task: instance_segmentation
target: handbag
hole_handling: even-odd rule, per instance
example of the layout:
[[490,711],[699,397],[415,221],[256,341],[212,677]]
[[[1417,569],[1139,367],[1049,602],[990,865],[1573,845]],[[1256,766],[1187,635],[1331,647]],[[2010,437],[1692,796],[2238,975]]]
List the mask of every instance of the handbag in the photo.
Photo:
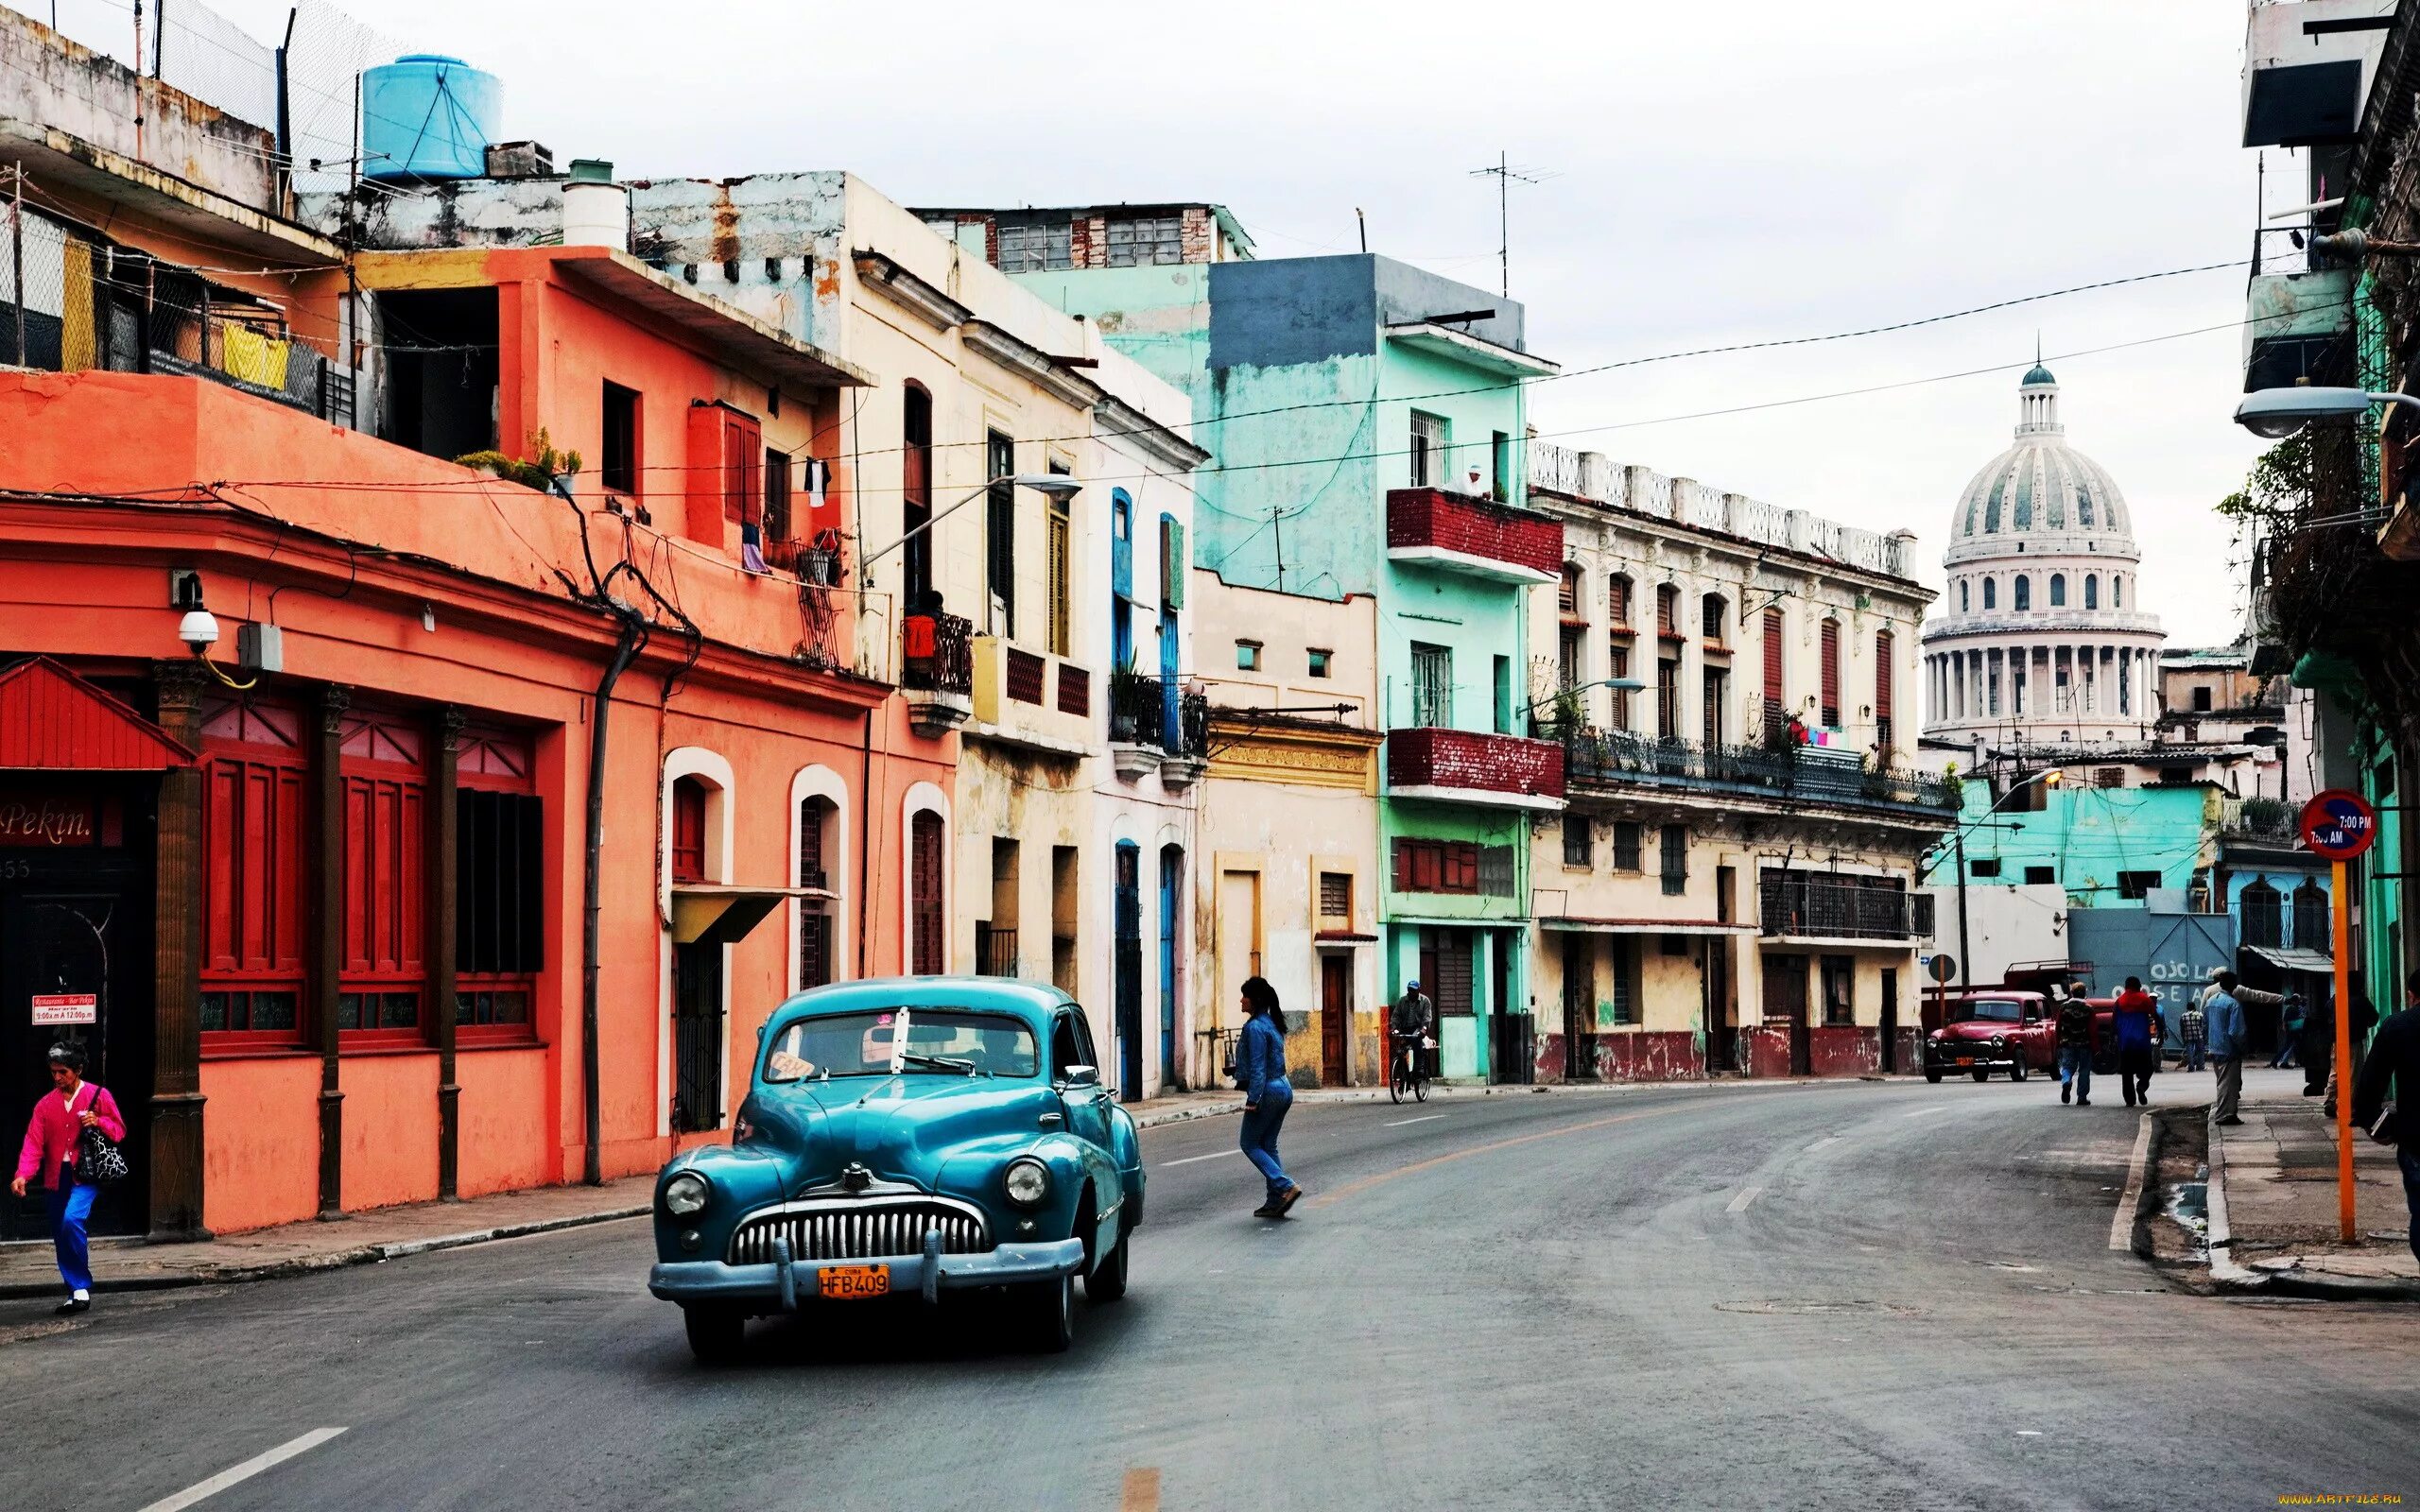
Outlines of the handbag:
[[80,1128],[74,1170],[75,1180],[80,1185],[108,1186],[126,1179],[130,1171],[120,1145],[96,1125]]

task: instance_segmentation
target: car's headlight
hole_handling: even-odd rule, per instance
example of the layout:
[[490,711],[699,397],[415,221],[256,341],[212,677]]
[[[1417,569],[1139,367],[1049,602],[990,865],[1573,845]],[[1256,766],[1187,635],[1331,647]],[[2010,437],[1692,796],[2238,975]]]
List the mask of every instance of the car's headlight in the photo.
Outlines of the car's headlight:
[[2002,1036],[1994,1036],[1989,1042],[1993,1049],[2001,1049],[2005,1047],[2005,1041]]
[[1031,1207],[1040,1203],[1047,1194],[1050,1183],[1048,1171],[1043,1163],[1030,1158],[1024,1158],[1011,1162],[1006,1168],[1003,1177],[1004,1189],[1010,1200],[1023,1207]]
[[662,1199],[666,1211],[676,1218],[690,1218],[702,1211],[708,1205],[711,1188],[706,1178],[694,1171],[683,1171],[674,1176],[666,1184]]

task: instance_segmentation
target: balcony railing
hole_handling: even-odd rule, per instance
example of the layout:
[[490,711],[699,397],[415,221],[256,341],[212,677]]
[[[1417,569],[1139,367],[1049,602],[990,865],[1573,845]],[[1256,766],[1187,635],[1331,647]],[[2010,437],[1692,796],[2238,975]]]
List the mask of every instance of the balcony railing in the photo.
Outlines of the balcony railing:
[[1198,757],[1206,754],[1209,707],[1205,696],[1180,692],[1170,697],[1170,679],[1137,673],[1115,673],[1110,683],[1110,740],[1115,744],[1150,746],[1170,755]]
[[1569,733],[1564,741],[1568,780],[1575,787],[1602,789],[1635,784],[1687,786],[1765,795],[1787,800],[1927,810],[1945,817],[1954,814],[1959,802],[1955,786],[1931,774],[1895,768],[1867,769],[1837,758],[1809,754],[1815,747],[1771,747],[1713,745],[1590,729]]
[[1013,928],[1000,928],[984,921],[977,921],[977,973],[985,976],[1013,978],[1018,974],[1018,931]]
[[973,691],[973,625],[964,617],[945,613],[938,615],[910,615],[905,623],[902,686],[913,691],[967,696]]
[[1392,730],[1386,738],[1388,784],[1392,790],[1423,789],[1478,801],[1510,801],[1519,806],[1555,808],[1565,793],[1565,749],[1551,741],[1432,727],[1409,727]]
[[1389,556],[1395,560],[1417,562],[1506,581],[1540,583],[1557,581],[1564,559],[1563,526],[1559,521],[1478,498],[1428,488],[1390,490],[1387,515]]
[[1901,887],[1873,885],[1882,879],[1849,878],[1800,873],[1768,874],[1760,884],[1760,929],[1766,936],[1866,939],[1908,939],[1925,933],[1913,904],[1918,902]]

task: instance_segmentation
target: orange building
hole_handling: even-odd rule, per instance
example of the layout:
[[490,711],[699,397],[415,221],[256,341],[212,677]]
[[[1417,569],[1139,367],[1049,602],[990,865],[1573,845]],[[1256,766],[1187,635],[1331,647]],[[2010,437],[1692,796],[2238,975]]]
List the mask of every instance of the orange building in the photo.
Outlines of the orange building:
[[[617,251],[592,247],[365,255],[354,272],[379,318],[366,336],[323,242],[273,214],[236,215],[97,149],[27,166],[48,239],[0,306],[0,364],[21,310],[37,331],[25,370],[0,369],[0,1120],[20,1126],[50,1040],[83,1037],[130,1119],[136,1176],[103,1205],[103,1227],[171,1239],[415,1200],[644,1171],[724,1122],[762,1015],[798,985],[900,970],[912,954],[902,921],[938,915],[958,737],[912,730],[888,668],[862,671],[838,552],[851,479],[833,439],[859,371]],[[539,434],[582,462],[521,480],[443,458],[489,449],[530,459]],[[180,278],[201,294],[171,311],[158,291]],[[373,412],[383,439],[349,427]]]

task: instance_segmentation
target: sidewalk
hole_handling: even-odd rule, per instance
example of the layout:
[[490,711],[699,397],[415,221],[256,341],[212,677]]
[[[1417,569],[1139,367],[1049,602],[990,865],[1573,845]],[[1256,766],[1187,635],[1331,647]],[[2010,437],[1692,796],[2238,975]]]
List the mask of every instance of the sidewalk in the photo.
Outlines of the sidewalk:
[[2270,1291],[2325,1297],[2420,1300],[2420,1264],[2406,1240],[2408,1215],[2393,1149],[2355,1135],[2356,1244],[2340,1244],[2335,1124],[2324,1118],[2320,1098],[2290,1097],[2243,1103],[2241,1125],[2211,1130],[2220,1137],[2208,1152],[2212,1277],[2223,1289]]
[[[336,1222],[306,1221],[196,1244],[150,1245],[126,1240],[95,1240],[91,1252],[96,1291],[111,1292],[254,1280],[399,1258],[403,1256],[646,1214],[654,1183],[651,1176],[626,1178],[598,1187],[549,1187],[452,1203],[427,1203],[373,1211]],[[50,1244],[42,1242],[0,1246],[0,1299],[63,1296]]]

